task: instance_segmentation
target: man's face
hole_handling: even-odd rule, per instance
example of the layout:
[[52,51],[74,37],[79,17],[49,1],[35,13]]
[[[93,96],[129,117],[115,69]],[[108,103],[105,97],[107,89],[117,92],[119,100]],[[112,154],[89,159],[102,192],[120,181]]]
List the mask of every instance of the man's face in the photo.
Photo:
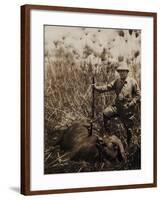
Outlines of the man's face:
[[121,70],[117,72],[119,73],[119,75],[121,79],[121,80],[125,80],[127,78],[128,72],[127,70]]

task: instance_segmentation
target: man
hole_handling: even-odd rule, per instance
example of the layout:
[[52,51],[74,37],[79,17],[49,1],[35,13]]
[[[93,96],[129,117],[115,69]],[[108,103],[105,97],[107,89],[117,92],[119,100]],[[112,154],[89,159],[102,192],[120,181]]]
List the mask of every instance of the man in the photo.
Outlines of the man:
[[115,91],[116,95],[115,104],[113,105],[108,106],[103,112],[103,118],[104,122],[105,130],[108,131],[108,127],[107,127],[109,120],[113,117],[118,115],[124,124],[127,130],[127,142],[130,143],[132,135],[132,124],[133,126],[132,119],[133,115],[135,106],[140,99],[140,90],[138,85],[135,79],[131,77],[128,76],[129,70],[128,66],[125,62],[121,62],[121,63],[117,69],[118,75],[119,73],[119,78],[118,78],[110,83],[111,84],[106,84],[102,86],[98,86],[94,85],[94,89],[99,92],[104,92]]

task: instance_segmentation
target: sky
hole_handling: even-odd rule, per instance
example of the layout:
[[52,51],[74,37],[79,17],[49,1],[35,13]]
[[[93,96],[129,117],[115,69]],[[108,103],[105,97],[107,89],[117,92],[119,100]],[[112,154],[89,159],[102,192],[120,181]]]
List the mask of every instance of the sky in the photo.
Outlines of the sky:
[[64,44],[67,48],[71,47],[76,49],[79,53],[81,56],[83,47],[87,44],[93,49],[99,53],[101,53],[104,47],[105,48],[110,49],[110,51],[114,57],[122,56],[122,55],[126,57],[130,56],[133,51],[141,50],[141,43],[140,45],[141,38],[141,34],[136,38],[134,31],[133,31],[132,35],[129,34],[129,30],[123,30],[124,32],[124,37],[120,37],[118,33],[121,29],[96,28],[74,27],[69,27],[46,25],[44,29],[45,35],[44,33],[45,39],[45,48],[52,50],[54,47],[54,41],[58,41],[58,40]]

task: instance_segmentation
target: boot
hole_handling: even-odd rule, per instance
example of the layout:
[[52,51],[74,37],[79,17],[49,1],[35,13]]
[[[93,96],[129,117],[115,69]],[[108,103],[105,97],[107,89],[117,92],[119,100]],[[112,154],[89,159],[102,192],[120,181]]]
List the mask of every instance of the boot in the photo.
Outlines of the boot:
[[110,119],[106,116],[103,114],[103,117],[104,127],[106,134],[108,133],[109,135],[110,131],[109,124]]
[[127,142],[129,148],[132,144],[132,137],[133,133],[131,128],[128,128],[127,133]]

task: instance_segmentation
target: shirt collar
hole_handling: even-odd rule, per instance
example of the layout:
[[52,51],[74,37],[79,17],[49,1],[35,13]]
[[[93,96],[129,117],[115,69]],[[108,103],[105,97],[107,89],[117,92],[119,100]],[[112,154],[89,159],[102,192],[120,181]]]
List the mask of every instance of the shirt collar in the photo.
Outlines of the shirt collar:
[[127,84],[129,80],[129,76],[128,75],[124,82],[126,84]]

